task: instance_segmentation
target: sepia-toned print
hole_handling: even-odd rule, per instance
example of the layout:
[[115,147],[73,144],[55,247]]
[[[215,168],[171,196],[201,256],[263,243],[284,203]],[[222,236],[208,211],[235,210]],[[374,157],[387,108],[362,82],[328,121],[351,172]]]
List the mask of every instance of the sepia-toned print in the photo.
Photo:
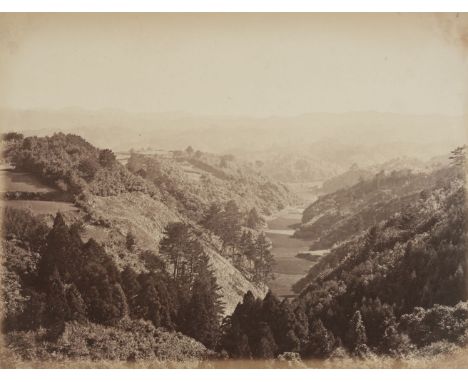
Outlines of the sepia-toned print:
[[467,14],[215,14],[55,14],[0,14],[1,238],[1,367],[182,368],[391,368],[468,367],[468,304],[466,200],[465,190],[468,110],[468,18]]

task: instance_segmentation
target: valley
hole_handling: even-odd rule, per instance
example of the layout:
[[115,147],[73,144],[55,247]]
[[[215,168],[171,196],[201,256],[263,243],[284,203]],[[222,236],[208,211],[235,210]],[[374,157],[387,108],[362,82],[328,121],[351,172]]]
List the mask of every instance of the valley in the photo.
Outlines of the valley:
[[[298,238],[292,237],[295,231],[293,227],[301,222],[303,207],[302,203],[297,206],[291,206],[284,209],[275,214],[267,220],[267,227],[264,231],[266,235],[272,242],[272,252],[275,262],[274,269],[274,279],[269,281],[268,286],[278,297],[289,297],[295,295],[292,289],[293,285],[307,274],[308,271],[318,260],[312,261],[298,256],[299,253],[308,253],[315,255],[323,256],[327,251],[309,251],[310,241]],[[310,203],[317,197],[310,191],[312,188],[304,186],[304,184],[287,184],[290,189],[302,189],[301,198],[306,203]]]
[[[171,358],[210,357],[227,354],[229,358],[268,359],[292,352],[305,359],[333,358],[338,351],[349,357],[384,357],[397,351],[407,355],[430,354],[439,341],[450,338],[450,346],[461,346],[468,321],[464,319],[467,309],[463,279],[466,265],[464,258],[464,146],[451,151],[450,164],[423,172],[407,170],[382,171],[325,195],[322,181],[286,183],[268,177],[246,159],[198,151],[189,146],[183,151],[118,153],[95,147],[79,136],[59,133],[49,137],[27,137],[11,134],[5,137],[5,163],[0,173],[2,181],[3,245],[8,283],[4,292],[7,300],[6,338],[20,358],[32,352],[41,360],[68,351],[61,345],[71,333],[78,338],[73,350],[87,358],[96,350],[92,344],[97,333],[101,333],[99,357],[114,357],[113,337],[127,337],[131,347],[118,347],[117,359],[160,359],[171,348]],[[453,330],[420,338],[417,326],[426,325],[430,334],[433,314],[438,316],[436,322],[454,319]],[[137,345],[142,341],[148,341],[143,349]],[[437,354],[449,353],[442,347]]]

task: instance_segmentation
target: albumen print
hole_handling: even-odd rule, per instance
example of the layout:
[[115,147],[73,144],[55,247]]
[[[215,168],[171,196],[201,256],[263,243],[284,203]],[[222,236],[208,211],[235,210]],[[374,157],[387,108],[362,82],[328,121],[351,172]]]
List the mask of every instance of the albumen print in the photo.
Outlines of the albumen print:
[[468,107],[468,18],[467,14],[389,13],[233,13],[150,13],[0,14],[1,238],[1,366],[27,368],[253,368],[467,368],[468,322],[466,194],[465,190]]

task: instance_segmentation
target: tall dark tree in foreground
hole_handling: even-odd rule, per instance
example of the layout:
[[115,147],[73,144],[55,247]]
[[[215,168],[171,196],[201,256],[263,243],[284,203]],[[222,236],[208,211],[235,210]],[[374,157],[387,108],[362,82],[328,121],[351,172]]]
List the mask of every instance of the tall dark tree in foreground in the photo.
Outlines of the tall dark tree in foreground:
[[314,319],[309,328],[309,337],[306,348],[304,351],[304,358],[325,358],[330,355],[334,347],[335,343],[335,339],[332,332],[326,329],[323,323],[320,319]]
[[87,318],[86,306],[81,294],[75,284],[71,284],[66,292],[66,298],[70,313],[69,317],[71,321],[85,322]]
[[359,356],[363,355],[368,351],[366,329],[363,322],[361,313],[358,309],[354,314],[349,324],[348,330],[346,336],[346,340],[350,349],[351,349],[354,354]]
[[69,229],[64,220],[63,216],[59,211],[55,218],[53,228],[49,233],[46,240],[47,244],[39,265],[39,281],[46,282],[56,267],[64,282],[68,283],[77,278],[80,267],[81,254],[80,241],[76,241],[72,236]]
[[182,328],[184,333],[196,339],[209,348],[214,348],[218,341],[221,317],[223,310],[220,300],[219,288],[212,270],[210,268],[208,257],[205,255],[202,261],[199,263],[195,279],[192,287],[190,300],[187,308],[185,312],[185,327]]
[[121,275],[122,287],[127,297],[127,301],[129,309],[130,317],[137,317],[137,309],[138,305],[137,301],[139,294],[141,290],[141,286],[138,280],[138,275],[131,267],[127,266],[122,272]]
[[70,316],[70,310],[67,302],[65,288],[57,268],[55,268],[49,277],[47,286],[46,307],[44,321],[47,326],[51,328],[50,333],[51,338],[57,338],[63,331],[65,326],[65,322]]

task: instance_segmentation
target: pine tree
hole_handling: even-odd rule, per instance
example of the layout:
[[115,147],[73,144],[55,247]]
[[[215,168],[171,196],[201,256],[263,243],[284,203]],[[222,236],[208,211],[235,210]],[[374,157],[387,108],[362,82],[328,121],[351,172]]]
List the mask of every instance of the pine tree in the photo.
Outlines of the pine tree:
[[72,237],[69,229],[64,220],[63,216],[59,211],[54,220],[54,224],[46,239],[46,246],[39,265],[39,281],[46,283],[56,267],[64,282],[72,282],[78,276],[79,266],[77,263],[80,258],[81,247],[81,242],[77,243]]
[[328,356],[333,350],[335,339],[332,332],[328,331],[325,327],[320,319],[316,319],[311,322],[309,329],[309,340],[306,346],[304,353],[304,357],[320,358],[324,358]]
[[246,226],[252,229],[257,229],[263,227],[265,223],[265,221],[260,215],[257,211],[255,207],[249,211],[246,222]]
[[288,352],[298,352],[301,347],[301,343],[299,334],[303,336],[304,340],[307,336],[307,334],[296,330],[301,326],[291,304],[288,299],[284,299],[281,303],[279,308],[280,310],[279,314],[276,320],[277,321],[276,325],[269,325],[274,328],[275,336],[279,349],[279,353]]
[[266,236],[264,232],[261,232],[258,236],[256,242],[255,272],[255,281],[260,281],[265,282],[269,280],[273,275],[274,256],[271,252],[272,246],[271,242]]
[[281,320],[282,310],[281,312],[280,302],[276,296],[269,290],[262,302],[261,311],[258,320],[263,321],[268,324],[271,330],[277,344],[281,347],[281,341],[284,340],[284,335],[289,328],[287,327],[288,323]]
[[216,203],[212,203],[209,208],[200,222],[201,225],[211,231],[216,235],[220,235],[222,223],[222,211],[220,206]]
[[81,322],[85,322],[87,317],[86,306],[82,297],[80,293],[75,284],[71,284],[69,288],[67,289],[66,293],[66,297],[67,303],[69,307],[70,313],[70,320]]
[[155,284],[155,281],[151,274],[141,274],[138,279],[138,281],[141,286],[140,291],[135,299],[135,314],[136,316],[152,322],[155,327],[161,327],[161,312],[162,308]]
[[301,346],[301,341],[298,337],[294,331],[294,330],[291,329],[286,332],[282,341],[281,345],[278,345],[280,350],[279,351],[280,354],[284,352],[296,352],[296,353],[300,352]]
[[176,286],[165,272],[161,272],[156,274],[152,272],[152,276],[155,280],[155,285],[158,296],[160,303],[160,315],[161,325],[170,330],[175,329],[176,326],[175,323],[177,316],[177,295]]
[[255,265],[255,261],[256,251],[255,242],[251,231],[245,230],[242,234],[239,243],[239,251],[243,258],[247,260],[249,268],[253,270]]
[[113,324],[120,320],[125,314],[128,308],[126,302],[125,295],[120,285],[120,275],[115,265],[112,260],[98,243],[90,239],[83,249],[84,265],[81,271],[81,275],[77,280],[77,286],[86,304],[88,313],[89,319],[94,322],[106,324]]
[[361,311],[357,310],[354,314],[350,322],[348,330],[346,336],[347,343],[352,352],[356,355],[361,356],[367,351],[367,340],[366,329],[362,319]]
[[164,233],[164,238],[161,240],[159,249],[160,253],[164,256],[171,265],[174,280],[178,280],[185,271],[185,269],[187,262],[187,257],[193,250],[193,246],[195,241],[195,236],[189,225],[181,222],[174,223],[171,223],[166,226]]
[[233,316],[234,317],[226,317],[223,321],[221,328],[221,342],[219,348],[228,352],[228,353],[231,358],[244,359],[250,359],[252,356],[252,354],[249,343],[249,339],[245,332],[241,328],[239,321],[237,317]]
[[268,324],[264,322],[260,322],[258,329],[258,339],[254,347],[254,357],[264,359],[270,359],[275,358],[278,352],[278,348],[271,330]]
[[66,297],[65,288],[60,275],[56,267],[55,267],[48,280],[46,300],[45,317],[45,323],[50,329],[50,336],[55,339],[62,333],[65,327],[65,321],[70,318],[70,311]]
[[204,257],[203,261],[199,263],[195,280],[192,289],[191,296],[186,315],[184,333],[196,339],[209,348],[215,348],[219,335],[219,324],[222,312],[222,307],[220,301],[219,287],[217,285],[215,276],[209,266],[208,258]]
[[136,311],[137,306],[136,299],[137,298],[141,288],[137,278],[137,274],[131,267],[127,266],[122,272],[121,277],[123,290],[124,290],[129,308],[131,317],[135,317]]
[[294,330],[296,334],[301,341],[301,349],[307,341],[309,334],[309,321],[302,304],[298,304],[294,310],[295,319],[295,323]]
[[241,226],[242,216],[236,203],[232,200],[228,202],[227,201],[224,211],[222,215],[221,224],[220,236],[223,242],[223,251],[229,255],[231,255],[237,246],[238,246],[241,235]]
[[393,307],[386,304],[382,304],[378,297],[374,299],[363,300],[360,310],[362,313],[362,317],[366,330],[367,344],[371,347],[378,347],[386,329],[390,325],[396,322],[396,320],[393,311]]
[[393,324],[388,325],[383,335],[380,347],[380,351],[386,354],[395,355],[399,355],[404,353],[409,350],[409,339],[404,337],[397,329],[396,324],[392,323]]

